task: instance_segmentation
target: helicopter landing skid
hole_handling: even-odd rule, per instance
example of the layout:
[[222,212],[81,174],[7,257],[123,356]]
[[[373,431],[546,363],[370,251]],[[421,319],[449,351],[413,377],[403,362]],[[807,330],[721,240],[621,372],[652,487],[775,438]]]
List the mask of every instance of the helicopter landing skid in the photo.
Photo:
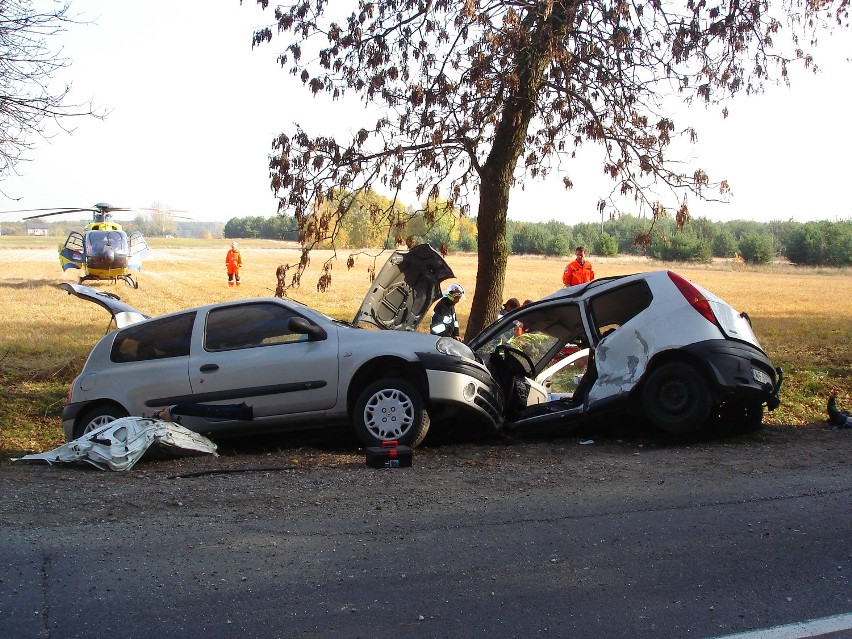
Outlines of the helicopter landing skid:
[[116,278],[122,280],[128,285],[135,289],[138,289],[139,283],[129,274],[123,274]]
[[[124,281],[126,285],[130,286],[135,289],[138,289],[139,285],[137,281],[129,274],[123,274],[112,278],[112,282],[115,283],[119,280]],[[106,278],[91,276],[84,276],[79,278],[79,284],[83,284],[85,281],[92,280],[102,280]]]

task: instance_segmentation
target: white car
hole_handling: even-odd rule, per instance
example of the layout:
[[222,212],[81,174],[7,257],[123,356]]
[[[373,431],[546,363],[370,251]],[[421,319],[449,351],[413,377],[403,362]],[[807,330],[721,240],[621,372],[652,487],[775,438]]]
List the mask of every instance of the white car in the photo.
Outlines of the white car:
[[[415,446],[423,440],[433,419],[457,428],[525,429],[546,426],[568,429],[617,411],[677,434],[708,427],[729,431],[748,430],[761,425],[764,407],[776,409],[782,376],[760,347],[746,315],[670,270],[601,279],[559,291],[505,315],[466,343],[413,331],[440,296],[440,283],[454,275],[440,255],[426,244],[394,252],[375,280],[353,323],[340,322],[296,302],[273,297],[214,304],[152,319],[124,304],[113,295],[77,285],[62,284],[67,291],[109,308],[119,329],[100,339],[71,387],[62,422],[69,440],[113,419],[129,415],[144,417],[165,406],[189,405],[181,424],[204,434],[351,424],[365,445],[391,440]],[[249,417],[230,409],[243,401],[251,407]],[[359,329],[361,323],[388,330]]]
[[669,270],[599,279],[589,283],[563,289],[508,314],[467,342],[486,364],[505,395],[504,414],[507,424],[519,431],[542,424],[568,426],[615,411],[634,418],[644,418],[663,430],[682,434],[705,426],[728,432],[751,430],[761,425],[764,407],[772,410],[778,406],[782,372],[775,369],[755,338],[748,315],[737,311],[715,295]]

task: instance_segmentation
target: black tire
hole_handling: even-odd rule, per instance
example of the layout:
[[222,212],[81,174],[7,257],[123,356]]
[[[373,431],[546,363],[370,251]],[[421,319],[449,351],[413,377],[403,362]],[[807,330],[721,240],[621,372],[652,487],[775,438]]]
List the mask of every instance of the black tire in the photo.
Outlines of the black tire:
[[763,402],[758,400],[742,400],[723,403],[719,409],[718,413],[710,423],[711,430],[718,435],[727,436],[737,435],[756,431],[762,426],[763,412]]
[[356,433],[363,443],[368,446],[379,446],[384,442],[394,440],[401,444],[415,447],[421,443],[429,430],[430,420],[422,395],[414,385],[402,379],[396,378],[387,378],[373,382],[362,390],[355,403],[352,419]]
[[642,393],[642,402],[645,415],[654,426],[669,433],[682,434],[697,430],[706,422],[713,405],[713,399],[706,381],[693,366],[679,361],[661,365],[652,372],[645,383]]
[[114,405],[98,405],[84,412],[77,421],[74,430],[74,437],[78,438],[91,431],[118,419],[129,416],[129,414],[121,407]]

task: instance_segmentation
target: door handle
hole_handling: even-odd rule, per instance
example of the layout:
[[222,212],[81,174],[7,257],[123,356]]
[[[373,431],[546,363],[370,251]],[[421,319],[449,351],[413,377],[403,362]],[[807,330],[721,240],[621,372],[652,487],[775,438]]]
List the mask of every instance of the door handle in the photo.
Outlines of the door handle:
[[214,372],[218,370],[219,370],[219,365],[215,364],[205,364],[200,367],[200,372],[205,373]]

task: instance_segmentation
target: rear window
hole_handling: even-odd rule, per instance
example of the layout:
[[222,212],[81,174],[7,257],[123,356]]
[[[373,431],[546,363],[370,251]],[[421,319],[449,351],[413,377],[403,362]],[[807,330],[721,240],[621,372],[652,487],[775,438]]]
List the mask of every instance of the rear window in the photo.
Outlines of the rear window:
[[651,305],[652,295],[649,287],[644,280],[639,280],[595,296],[590,302],[591,315],[593,324],[599,338],[607,335],[617,329]]
[[117,335],[111,351],[111,361],[120,363],[185,356],[189,356],[192,330],[196,313],[191,312],[178,315],[156,319],[122,329]]

